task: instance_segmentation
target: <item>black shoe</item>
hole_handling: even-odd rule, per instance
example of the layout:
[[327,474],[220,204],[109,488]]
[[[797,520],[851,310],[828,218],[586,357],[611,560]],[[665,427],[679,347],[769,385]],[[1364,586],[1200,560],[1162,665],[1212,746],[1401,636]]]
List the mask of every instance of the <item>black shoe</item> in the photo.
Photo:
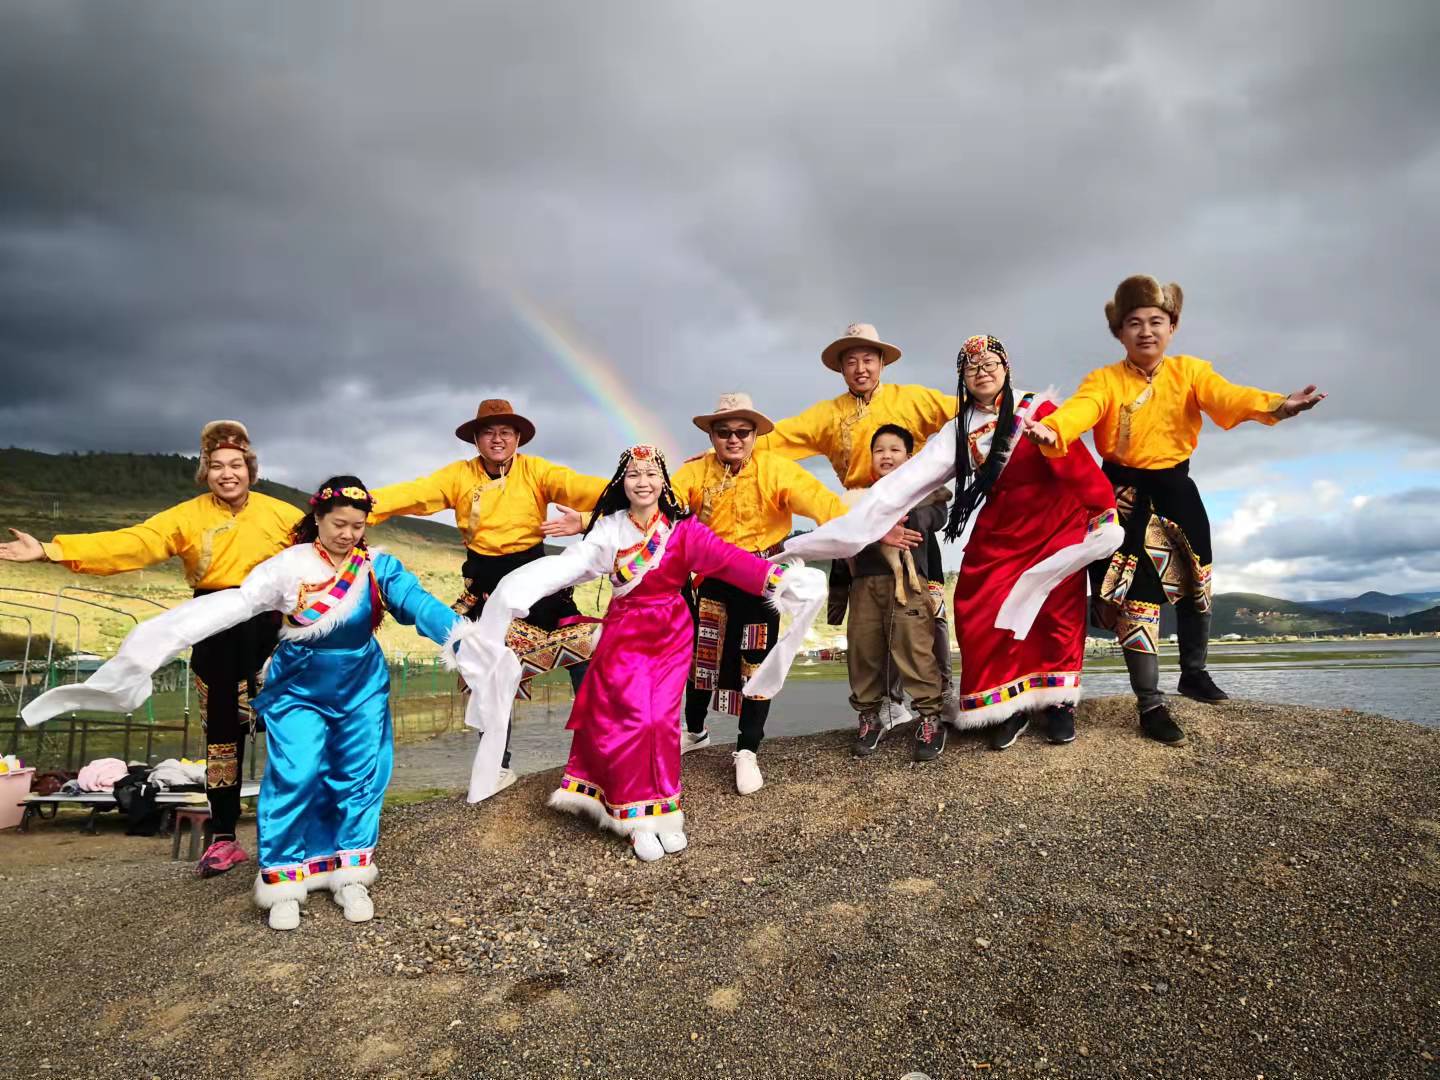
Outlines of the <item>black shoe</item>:
[[1003,750],[1011,746],[1028,728],[1030,721],[1030,714],[1027,712],[1015,714],[1001,722],[992,729],[988,746],[993,750]]
[[1207,671],[1203,670],[1194,674],[1182,673],[1179,679],[1177,690],[1182,695],[1201,702],[1214,703],[1229,700],[1228,694],[1218,688]]
[[1140,725],[1145,736],[1162,743],[1173,744],[1182,741],[1185,736],[1184,732],[1173,719],[1164,704],[1151,708],[1140,715]]
[[860,715],[857,737],[852,746],[852,751],[856,757],[867,757],[875,751],[884,733],[885,729],[877,714],[873,713]]
[[1048,721],[1047,738],[1052,744],[1064,744],[1072,742],[1076,737],[1074,707],[1069,705],[1051,706],[1046,711]]
[[922,716],[915,730],[914,744],[912,750],[912,760],[917,762],[934,761],[943,751],[947,738],[946,727],[938,715]]

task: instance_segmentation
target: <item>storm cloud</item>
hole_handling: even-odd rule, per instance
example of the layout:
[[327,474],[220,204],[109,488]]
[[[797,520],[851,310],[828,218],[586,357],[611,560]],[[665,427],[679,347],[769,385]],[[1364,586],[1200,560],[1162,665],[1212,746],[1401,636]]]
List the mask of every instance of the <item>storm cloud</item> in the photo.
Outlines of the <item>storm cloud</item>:
[[302,485],[343,465],[379,484],[429,470],[464,452],[451,433],[482,396],[505,395],[538,423],[537,453],[604,474],[629,432],[613,403],[587,394],[520,311],[541,312],[613,371],[662,428],[644,433],[683,453],[701,448],[688,420],[726,390],[745,389],[772,415],[787,415],[842,388],[816,355],[850,320],[870,321],[906,351],[890,378],[950,386],[958,341],[985,330],[1005,339],[1023,384],[1071,389],[1085,370],[1116,356],[1100,307],[1121,276],[1142,270],[1185,285],[1188,309],[1174,347],[1212,359],[1232,379],[1287,391],[1315,381],[1333,395],[1315,413],[1276,429],[1205,435],[1196,475],[1225,485],[1260,464],[1348,447],[1376,458],[1433,451],[1429,312],[1440,285],[1434,254],[1440,184],[1440,8],[1427,0],[1188,4],[727,3],[125,3],[8,0],[0,9],[0,443],[47,449],[193,450],[198,425],[220,415],[247,421],[270,473]]

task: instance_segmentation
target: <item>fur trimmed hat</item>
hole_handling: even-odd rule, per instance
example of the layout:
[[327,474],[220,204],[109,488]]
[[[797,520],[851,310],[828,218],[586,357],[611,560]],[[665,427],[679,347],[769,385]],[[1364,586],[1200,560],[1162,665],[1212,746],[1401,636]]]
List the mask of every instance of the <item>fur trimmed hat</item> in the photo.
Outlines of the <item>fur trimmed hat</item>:
[[258,461],[252,447],[248,431],[243,423],[233,420],[218,420],[207,423],[202,430],[200,455],[196,476],[197,483],[203,486],[207,483],[210,456],[221,448],[239,450],[243,455],[253,484],[258,474]]
[[1116,290],[1114,299],[1105,304],[1106,319],[1113,336],[1118,337],[1121,324],[1129,313],[1139,308],[1154,307],[1166,312],[1174,323],[1178,323],[1183,303],[1183,291],[1177,283],[1161,284],[1158,279],[1148,275],[1133,275],[1122,281]]

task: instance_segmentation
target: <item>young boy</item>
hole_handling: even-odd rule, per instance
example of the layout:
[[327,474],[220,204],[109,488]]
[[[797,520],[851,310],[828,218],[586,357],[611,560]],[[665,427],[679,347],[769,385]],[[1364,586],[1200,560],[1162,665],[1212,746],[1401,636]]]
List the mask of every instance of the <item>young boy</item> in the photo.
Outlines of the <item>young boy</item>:
[[[851,560],[847,661],[852,693],[850,703],[859,715],[859,729],[852,751],[861,758],[874,752],[885,730],[878,712],[887,695],[891,667],[898,669],[919,719],[912,754],[915,761],[934,760],[944,749],[945,731],[941,716],[944,700],[942,679],[934,648],[935,618],[930,605],[927,581],[931,569],[928,560],[925,540],[906,553],[880,543],[869,545]],[[878,427],[871,439],[871,461],[875,480],[888,474],[908,460],[916,442],[911,432],[893,423]],[[926,538],[944,527],[949,491],[937,491],[910,512],[905,524]]]

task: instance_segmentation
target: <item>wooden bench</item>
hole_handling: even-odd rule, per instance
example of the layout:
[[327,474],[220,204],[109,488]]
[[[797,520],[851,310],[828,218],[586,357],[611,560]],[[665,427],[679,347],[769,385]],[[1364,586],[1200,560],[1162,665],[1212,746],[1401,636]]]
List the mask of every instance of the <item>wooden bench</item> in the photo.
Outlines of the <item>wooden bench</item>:
[[[21,804],[23,812],[17,831],[26,832],[32,819],[37,817],[43,820],[53,819],[62,805],[72,805],[90,808],[90,814],[81,830],[92,834],[96,833],[96,821],[99,814],[119,810],[112,792],[79,792],[71,794],[29,795]],[[204,792],[163,792],[156,795],[156,804],[171,816],[177,808],[188,807],[207,808],[208,804]],[[244,799],[258,796],[260,782],[251,781],[241,785],[240,797]]]

